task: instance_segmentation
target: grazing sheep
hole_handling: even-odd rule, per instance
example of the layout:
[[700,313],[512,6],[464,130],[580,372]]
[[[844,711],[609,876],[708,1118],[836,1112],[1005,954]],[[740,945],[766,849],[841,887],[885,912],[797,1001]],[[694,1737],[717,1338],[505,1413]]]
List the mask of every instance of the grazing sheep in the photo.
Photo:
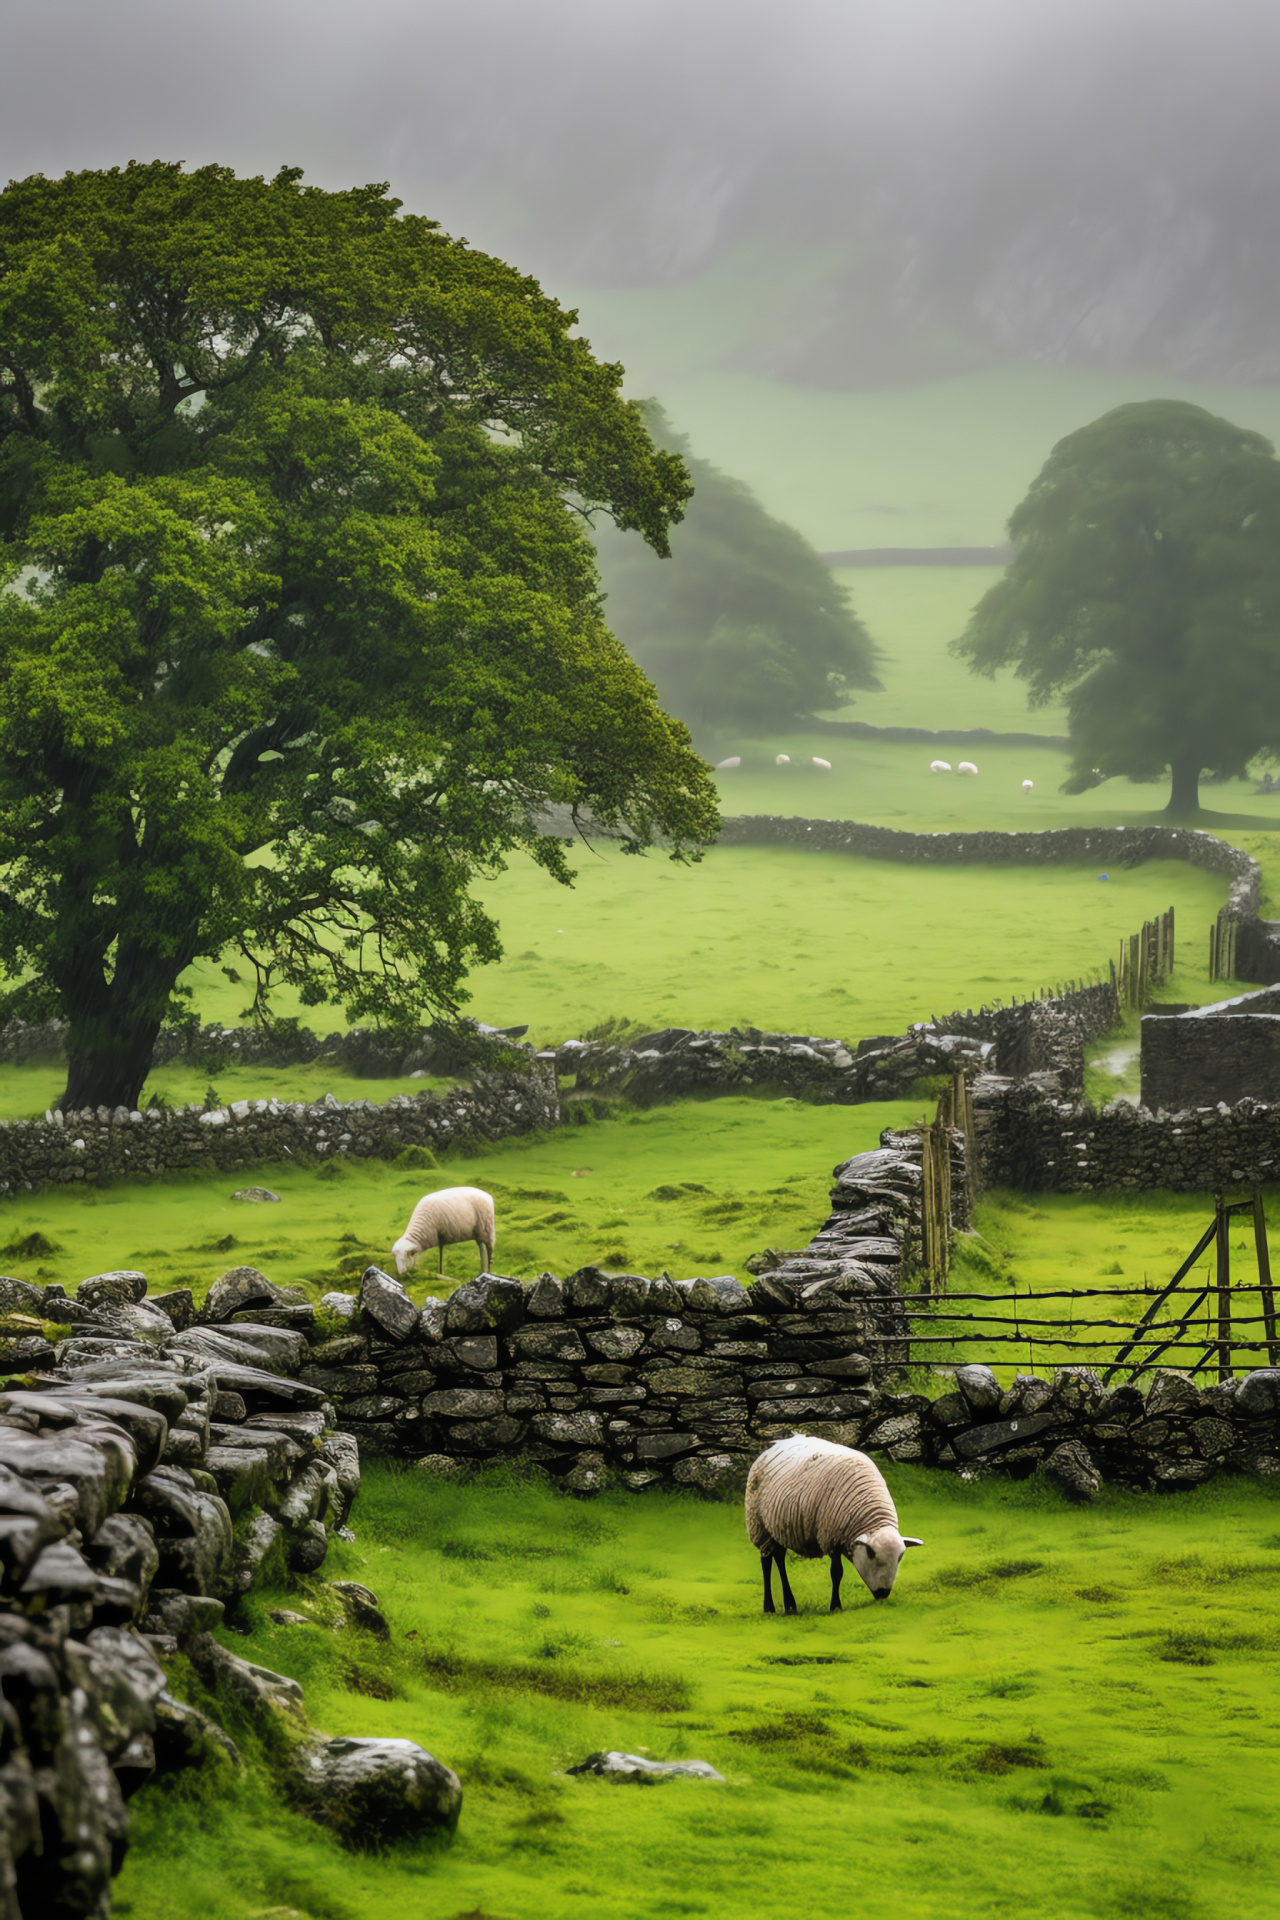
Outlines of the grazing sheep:
[[790,765],[790,756],[784,753],[778,754],[775,758],[775,764],[779,766]]
[[876,1600],[889,1597],[904,1550],[924,1542],[899,1534],[895,1506],[880,1471],[866,1455],[827,1440],[799,1434],[776,1442],[753,1462],[746,1486],[745,1515],[748,1537],[760,1552],[764,1584],[764,1613],[774,1613],[771,1570],[775,1562],[780,1573],[785,1614],[798,1611],[784,1565],[788,1549],[806,1558],[829,1557],[831,1570],[831,1611],[841,1610],[842,1554],[848,1558]]
[[740,767],[741,763],[741,756],[730,756],[715,764],[714,770],[728,770]]
[[934,774],[943,773],[950,773],[952,770],[951,764],[939,759],[930,763],[930,772]]
[[976,776],[978,772],[976,765],[968,761],[958,763],[957,772],[962,775]]
[[1031,779],[1026,779],[1021,783],[1024,794],[1029,794],[1033,791],[1034,783]]
[[817,756],[812,756],[812,764],[819,769],[830,771],[832,767],[832,763],[827,759]]
[[423,1197],[415,1207],[403,1236],[394,1243],[392,1250],[399,1276],[403,1277],[416,1263],[422,1251],[439,1248],[439,1272],[443,1273],[443,1253],[445,1246],[475,1240],[480,1253],[482,1273],[489,1271],[495,1247],[495,1211],[492,1196],[477,1188],[464,1186],[443,1189]]

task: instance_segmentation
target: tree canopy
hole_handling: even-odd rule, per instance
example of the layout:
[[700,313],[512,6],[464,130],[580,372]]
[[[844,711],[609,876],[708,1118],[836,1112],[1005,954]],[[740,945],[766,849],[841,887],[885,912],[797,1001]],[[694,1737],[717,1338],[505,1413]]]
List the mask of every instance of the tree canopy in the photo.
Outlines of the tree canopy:
[[1268,440],[1185,402],[1152,401],[1119,407],[1059,443],[1008,524],[1015,551],[1007,573],[981,600],[964,635],[952,645],[980,673],[1011,665],[1027,682],[1032,706],[1066,692],[1074,756],[1065,791],[1079,792],[1117,774],[1144,781],[1172,774],[1168,812],[1181,817],[1199,810],[1199,779],[1237,774],[1254,755],[1280,746],[1280,465]]
[[13,183],[0,198],[0,973],[23,982],[9,1005],[70,1021],[67,1105],[135,1103],[177,980],[193,959],[236,950],[252,969],[260,1008],[280,982],[360,1018],[395,1024],[458,1006],[467,967],[501,951],[473,885],[517,848],[566,881],[566,844],[539,829],[540,809],[556,800],[626,830],[636,851],[663,835],[680,858],[714,835],[718,818],[708,771],[604,623],[586,516],[601,508],[662,554],[691,489],[679,457],[652,444],[639,408],[620,399],[621,368],[597,362],[566,312],[531,280],[400,210],[383,186],[321,193],[288,168],[271,181],[159,163]]
[[845,703],[855,688],[876,688],[873,645],[830,570],[800,533],[769,515],[747,486],[690,454],[687,439],[674,433],[660,407],[650,400],[644,409],[655,439],[681,456],[696,489],[683,524],[672,538],[672,560],[660,566],[639,540],[605,527],[597,544],[610,624],[654,682],[664,703],[696,729],[775,727]]

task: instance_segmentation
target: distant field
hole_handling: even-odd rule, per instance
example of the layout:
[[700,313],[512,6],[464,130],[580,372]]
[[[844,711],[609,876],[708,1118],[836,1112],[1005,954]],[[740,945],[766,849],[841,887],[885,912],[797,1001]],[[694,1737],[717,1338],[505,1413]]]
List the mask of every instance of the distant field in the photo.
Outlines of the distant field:
[[[799,1616],[761,1616],[759,1561],[743,1535],[740,1506],[675,1494],[607,1495],[587,1505],[498,1469],[458,1486],[372,1464],[353,1518],[355,1542],[334,1544],[323,1574],[370,1585],[389,1615],[391,1640],[332,1630],[335,1600],[320,1579],[249,1596],[235,1652],[303,1683],[309,1713],[329,1734],[412,1738],[458,1769],[466,1795],[455,1842],[353,1856],[288,1808],[264,1771],[178,1774],[140,1794],[116,1909],[134,1920],[571,1920],[784,1919],[851,1912],[871,1920],[950,1920],[1015,1912],[1029,1920],[1249,1920],[1275,1912],[1280,1716],[1273,1685],[1280,1558],[1274,1494],[1238,1480],[1157,1498],[1109,1492],[1089,1511],[1073,1510],[1041,1482],[965,1484],[945,1475],[888,1466],[904,1526],[923,1538],[882,1605],[847,1574],[844,1613],[828,1615],[825,1562],[793,1563]],[[600,1748],[708,1760],[725,1778],[641,1786],[566,1774]],[[309,1624],[276,1626],[268,1612],[282,1604]]]
[[839,568],[835,576],[849,591],[852,604],[883,654],[877,670],[885,691],[862,693],[839,716],[878,725],[941,728],[985,727],[993,730],[1061,734],[1068,732],[1065,709],[1057,704],[1033,710],[1027,706],[1025,684],[1006,673],[991,681],[975,676],[947,651],[948,643],[962,633],[977,602],[1000,575],[999,568],[927,567]]

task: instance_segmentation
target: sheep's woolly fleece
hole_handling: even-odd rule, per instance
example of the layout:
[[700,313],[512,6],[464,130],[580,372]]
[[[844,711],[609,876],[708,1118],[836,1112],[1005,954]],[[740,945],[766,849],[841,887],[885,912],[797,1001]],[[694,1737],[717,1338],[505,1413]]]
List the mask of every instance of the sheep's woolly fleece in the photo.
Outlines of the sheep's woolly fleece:
[[877,1466],[863,1453],[814,1436],[794,1435],[777,1442],[755,1460],[748,1477],[745,1518],[749,1539],[762,1553],[779,1546],[808,1559],[838,1552],[849,1555],[856,1537],[885,1526],[898,1529],[897,1509]]
[[492,1254],[495,1243],[495,1211],[493,1197],[481,1189],[455,1186],[424,1196],[416,1205],[403,1235],[393,1249],[399,1258],[402,1249],[413,1259],[422,1251],[473,1240]]

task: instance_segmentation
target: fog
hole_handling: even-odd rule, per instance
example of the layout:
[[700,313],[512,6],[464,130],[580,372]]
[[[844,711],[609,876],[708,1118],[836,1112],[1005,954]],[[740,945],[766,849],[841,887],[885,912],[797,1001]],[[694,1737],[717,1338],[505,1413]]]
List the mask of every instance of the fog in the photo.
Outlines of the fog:
[[1163,369],[1194,378],[1280,380],[1280,152],[1280,9],[1251,0],[875,0],[458,0],[451,6],[401,0],[231,0],[215,11],[141,0],[9,0],[0,86],[0,157],[6,177],[163,156],[269,172],[288,161],[325,186],[387,178],[406,203],[558,286],[677,286],[748,245],[780,275],[807,249],[806,295],[768,370],[803,384],[849,386],[923,377],[1007,358]]

